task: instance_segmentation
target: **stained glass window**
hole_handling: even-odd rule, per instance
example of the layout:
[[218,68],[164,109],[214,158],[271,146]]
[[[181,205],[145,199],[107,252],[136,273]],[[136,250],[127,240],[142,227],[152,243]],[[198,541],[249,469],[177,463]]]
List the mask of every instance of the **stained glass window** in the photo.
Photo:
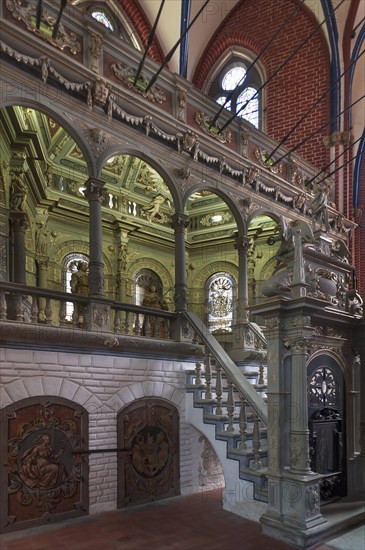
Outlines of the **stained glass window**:
[[107,28],[112,31],[114,31],[113,25],[112,24],[110,20],[103,11],[93,11],[91,15],[92,15],[92,17],[102,24]]
[[[248,61],[247,65],[237,56],[232,59],[229,66],[225,65],[223,69],[217,75],[214,79],[208,95],[213,96],[219,105],[223,105],[229,111],[236,112],[238,117],[245,119],[258,128],[261,126],[261,118],[260,114],[262,110],[261,102],[262,98],[258,91],[261,87],[262,81],[258,70],[254,67],[247,70],[250,64]],[[227,96],[229,99],[226,104]]]
[[234,281],[231,275],[227,273],[217,273],[209,278],[206,284],[207,298],[207,314],[208,320],[207,322],[209,330],[213,333],[231,332],[232,328],[231,327],[233,318],[234,288]]

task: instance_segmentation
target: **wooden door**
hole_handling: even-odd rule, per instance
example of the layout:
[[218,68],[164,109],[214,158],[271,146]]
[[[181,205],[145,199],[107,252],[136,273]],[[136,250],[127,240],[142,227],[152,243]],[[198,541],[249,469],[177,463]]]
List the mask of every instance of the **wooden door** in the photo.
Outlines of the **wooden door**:
[[1,532],[24,528],[56,520],[74,517],[88,512],[88,485],[87,462],[82,460],[77,450],[88,445],[87,436],[88,419],[86,410],[65,399],[49,397],[28,399],[10,406],[1,412],[1,465],[0,475],[2,487],[6,487],[6,493],[2,493],[1,512]]
[[177,408],[162,399],[149,398],[138,400],[121,411],[118,416],[118,448],[125,449],[118,453],[118,507],[163,499],[180,494],[179,477],[179,420]]

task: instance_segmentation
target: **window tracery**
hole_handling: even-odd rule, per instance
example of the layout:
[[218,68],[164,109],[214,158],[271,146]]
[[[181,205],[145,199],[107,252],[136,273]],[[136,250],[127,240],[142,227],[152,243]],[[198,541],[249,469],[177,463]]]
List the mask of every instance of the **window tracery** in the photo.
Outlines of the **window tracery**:
[[234,287],[234,279],[230,274],[221,272],[215,274],[209,278],[206,284],[207,300],[207,306],[208,328],[212,333],[223,332],[231,332],[232,328],[231,327],[233,319]]
[[[237,113],[237,116],[246,120],[258,128],[262,128],[262,94],[258,91],[262,84],[262,78],[258,70],[254,68],[247,70],[250,65],[250,60],[244,60],[237,55],[228,63],[224,63],[214,78],[208,94],[220,105],[224,105],[227,110]],[[225,103],[228,97],[230,97],[226,104]]]

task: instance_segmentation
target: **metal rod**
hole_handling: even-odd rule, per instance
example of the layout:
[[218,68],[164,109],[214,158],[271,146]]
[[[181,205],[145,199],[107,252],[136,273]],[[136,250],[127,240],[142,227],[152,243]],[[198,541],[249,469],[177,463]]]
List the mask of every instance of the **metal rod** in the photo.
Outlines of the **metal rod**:
[[140,75],[150,46],[152,43],[160,17],[165,1],[166,0],[162,0],[153,26],[150,33],[146,44],[144,53],[137,70],[134,81],[133,85],[135,86]]
[[72,454],[91,454],[98,453],[117,452],[123,452],[128,451],[131,449],[123,448],[115,448],[109,449],[111,448],[108,448],[104,449],[88,449],[72,451]]
[[38,29],[40,28],[42,12],[43,11],[42,4],[42,0],[38,0],[36,10],[36,28]]
[[355,156],[350,159],[334,170],[328,174],[323,178],[317,182],[316,181],[316,185],[318,185],[334,174],[339,170],[346,166],[351,162],[356,159],[356,156]]
[[53,28],[52,37],[54,39],[56,38],[59,27],[61,20],[63,12],[67,4],[67,0],[61,0],[59,12],[54,26]]
[[354,142],[350,144],[347,148],[343,150],[343,152],[338,155],[328,164],[324,167],[323,167],[321,171],[313,177],[307,181],[306,180],[306,185],[308,185],[323,173],[335,162],[357,143],[363,138],[360,137]]
[[296,151],[300,146],[304,144],[318,133],[327,126],[331,124],[332,121],[337,119],[338,118],[352,107],[355,105],[365,97],[365,93],[364,95],[350,105],[338,114],[334,119],[327,122],[321,125],[320,127],[290,150],[274,162],[271,166],[272,167],[279,163],[280,162],[290,154]]
[[145,93],[150,89],[157,79],[162,70],[170,60],[175,52],[181,41],[190,29],[202,12],[210,0],[206,0],[203,5],[197,13],[184,32],[176,43],[166,56],[163,62],[158,70],[152,78],[146,88]]
[[280,147],[282,145],[301,123],[314,109],[322,100],[328,93],[340,80],[345,74],[357,61],[365,52],[363,49],[363,52],[356,57],[356,58],[326,90],[320,97],[306,112],[300,119],[292,128],[281,140],[275,148],[270,154],[267,158],[266,161],[270,160],[275,153]]
[[228,102],[230,101],[234,94],[239,94],[240,88],[244,83],[247,78],[247,76],[251,70],[255,65],[260,58],[265,52],[276,38],[289,22],[292,18],[302,6],[306,0],[301,0],[300,4],[298,4],[288,17],[284,21],[283,23],[259,53],[257,57],[254,60],[249,66],[244,77],[240,81],[234,90],[233,90],[228,94],[224,103],[214,117],[210,123],[209,128],[211,128],[216,122],[222,111],[225,107]]
[[294,56],[318,31],[328,18],[332,16],[336,10],[340,7],[345,0],[341,0],[341,1],[326,17],[322,22],[317,25],[301,44],[298,45],[289,56],[270,77],[257,91],[250,99],[245,102],[237,112],[233,114],[230,118],[222,127],[218,132],[219,135],[239,114],[243,110],[244,110],[251,101],[256,98],[261,91],[279,72]]

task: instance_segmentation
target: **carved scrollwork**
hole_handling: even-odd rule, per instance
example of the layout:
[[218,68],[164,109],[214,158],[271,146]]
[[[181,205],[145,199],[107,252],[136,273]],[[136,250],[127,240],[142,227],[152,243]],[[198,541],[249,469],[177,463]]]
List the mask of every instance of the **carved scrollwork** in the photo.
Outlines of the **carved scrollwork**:
[[223,143],[230,143],[232,140],[232,136],[231,131],[226,129],[220,132],[220,125],[211,125],[211,121],[212,121],[211,117],[203,112],[195,112],[195,120],[204,133]]
[[[77,39],[76,34],[71,31],[66,31],[62,23],[59,24],[57,35],[54,39],[51,32],[47,32],[41,28],[37,28],[36,23],[36,7],[35,3],[25,3],[20,0],[6,0],[6,8],[12,13],[13,18],[24,23],[27,29],[43,40],[63,51],[65,49],[69,49],[71,53],[75,55],[81,50],[81,46]],[[53,28],[56,22],[56,19],[43,10],[41,18],[43,25],[52,31]]]
[[146,92],[148,81],[146,77],[142,74],[138,77],[136,84],[134,84],[136,73],[136,69],[127,66],[120,62],[112,63],[111,68],[118,79],[128,88],[141,95],[150,101],[161,104],[166,100],[165,94],[161,87],[155,84]]
[[273,166],[275,160],[271,158],[269,160],[269,156],[266,150],[263,150],[257,147],[254,151],[255,158],[259,161],[260,165],[264,167],[273,173],[277,173],[281,174],[283,171],[283,164],[281,163],[275,164],[275,166]]

